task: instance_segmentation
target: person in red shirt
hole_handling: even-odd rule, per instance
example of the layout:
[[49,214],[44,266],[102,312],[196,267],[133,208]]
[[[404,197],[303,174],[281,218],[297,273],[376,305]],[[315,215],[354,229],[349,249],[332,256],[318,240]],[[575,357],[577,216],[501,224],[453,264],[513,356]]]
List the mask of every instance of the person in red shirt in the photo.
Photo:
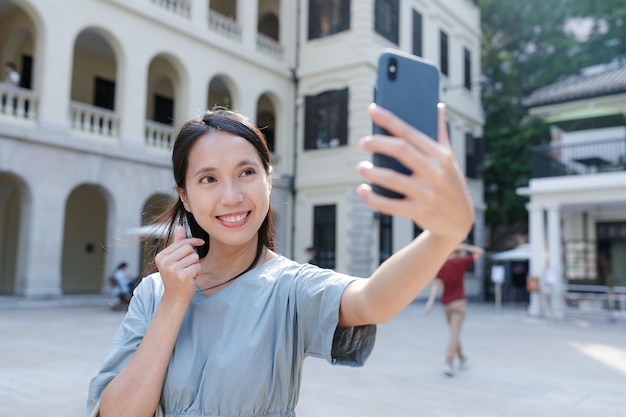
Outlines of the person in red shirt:
[[461,367],[465,366],[467,359],[461,350],[460,337],[461,329],[466,315],[467,303],[464,287],[464,278],[467,268],[484,255],[484,249],[468,244],[459,244],[451,254],[440,269],[432,283],[429,297],[425,307],[427,314],[431,312],[439,287],[443,286],[443,293],[441,298],[449,328],[449,337],[445,358],[444,373],[448,376],[455,375],[454,360],[455,356],[458,357]]

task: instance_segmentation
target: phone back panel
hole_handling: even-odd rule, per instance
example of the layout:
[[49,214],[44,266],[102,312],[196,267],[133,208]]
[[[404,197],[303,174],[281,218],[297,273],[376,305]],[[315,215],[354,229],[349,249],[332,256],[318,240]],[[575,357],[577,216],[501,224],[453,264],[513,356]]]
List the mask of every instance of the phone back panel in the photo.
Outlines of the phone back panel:
[[[399,51],[386,50],[379,58],[375,96],[375,102],[410,124],[428,136],[436,140],[437,136],[437,121],[438,115],[437,106],[439,99],[439,70],[435,65],[421,58]],[[373,159],[374,165],[391,168],[409,175],[411,171],[394,159],[381,154],[374,154]],[[391,197],[401,198],[401,195],[374,185],[374,192]],[[387,134],[389,133],[374,124],[373,133]]]

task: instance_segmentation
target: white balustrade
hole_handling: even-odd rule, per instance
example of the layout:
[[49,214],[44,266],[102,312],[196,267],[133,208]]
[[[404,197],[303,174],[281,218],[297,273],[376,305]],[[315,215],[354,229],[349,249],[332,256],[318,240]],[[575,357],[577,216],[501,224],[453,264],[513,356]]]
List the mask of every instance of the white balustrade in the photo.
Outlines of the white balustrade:
[[282,60],[284,55],[284,47],[274,39],[267,36],[261,33],[257,33],[257,50],[262,53],[270,56],[279,60]]
[[169,125],[149,120],[145,120],[145,142],[147,147],[152,148],[169,151],[170,150],[174,140],[175,128]]
[[38,104],[38,97],[37,93],[29,89],[21,88],[4,82],[0,82],[0,114],[6,116],[16,119],[25,120],[35,120],[37,116]]
[[213,10],[209,10],[208,18],[209,28],[214,31],[226,37],[239,41],[241,40],[241,32],[242,34],[241,26],[233,19],[220,13]]
[[70,120],[72,129],[82,132],[93,134],[97,136],[108,137],[115,137],[119,136],[119,117],[116,112],[106,109],[79,102],[72,101],[70,105]]
[[189,18],[191,14],[191,7],[190,0],[152,0],[152,4],[153,3],[165,9],[183,17]]

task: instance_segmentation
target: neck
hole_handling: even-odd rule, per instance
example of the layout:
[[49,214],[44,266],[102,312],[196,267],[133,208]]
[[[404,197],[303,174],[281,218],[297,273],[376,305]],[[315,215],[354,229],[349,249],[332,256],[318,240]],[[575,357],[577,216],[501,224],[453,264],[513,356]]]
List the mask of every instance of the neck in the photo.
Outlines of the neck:
[[268,250],[264,246],[258,259],[255,263],[257,246],[252,247],[244,248],[238,250],[225,252],[211,247],[208,254],[201,262],[202,267],[199,275],[196,281],[196,285],[199,290],[205,292],[208,290],[216,289],[213,293],[222,288],[249,270],[264,262]]

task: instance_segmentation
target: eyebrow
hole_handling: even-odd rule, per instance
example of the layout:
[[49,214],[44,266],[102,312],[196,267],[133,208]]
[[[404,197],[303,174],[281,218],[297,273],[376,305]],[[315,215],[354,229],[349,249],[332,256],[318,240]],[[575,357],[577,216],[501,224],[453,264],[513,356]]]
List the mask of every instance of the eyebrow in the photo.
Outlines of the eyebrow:
[[[217,170],[217,168],[213,167],[202,167],[193,173],[194,177],[200,174],[210,173],[213,172]],[[257,166],[258,168],[259,164],[259,163],[253,160],[248,159],[244,159],[237,164],[236,168],[237,168],[249,165]]]

